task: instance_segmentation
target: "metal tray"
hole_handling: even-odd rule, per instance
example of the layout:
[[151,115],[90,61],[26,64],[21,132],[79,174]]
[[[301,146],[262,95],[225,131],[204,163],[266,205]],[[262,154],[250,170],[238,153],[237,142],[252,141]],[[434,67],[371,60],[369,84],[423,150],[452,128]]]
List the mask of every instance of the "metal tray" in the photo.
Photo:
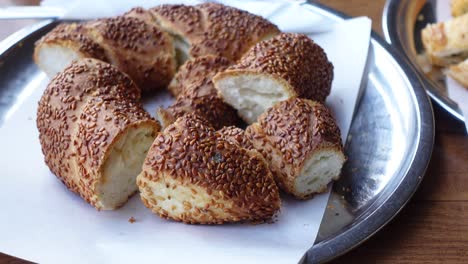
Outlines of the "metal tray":
[[[300,263],[314,263],[328,261],[352,249],[370,237],[392,219],[408,201],[417,188],[424,174],[432,152],[434,133],[434,125],[432,107],[418,75],[412,67],[376,34],[372,33],[368,62],[363,84],[365,88],[357,108],[347,142],[346,149],[349,159],[344,169],[342,178],[335,184],[316,242],[301,259]],[[18,107],[31,88],[34,78],[40,71],[32,61],[33,43],[57,24],[52,20],[47,20],[23,29],[0,43],[0,125],[11,109]],[[322,15],[331,21],[343,21],[347,16],[320,5],[304,3],[304,7]]]
[[383,29],[386,41],[403,53],[421,77],[421,78],[429,96],[439,105],[460,121],[464,122],[465,118],[457,104],[447,96],[447,89],[445,85],[445,79],[440,71],[436,69],[429,75],[424,73],[422,67],[418,62],[418,54],[422,54],[424,50],[421,41],[420,32],[427,24],[436,22],[436,16],[435,12],[436,0],[387,0],[383,14]]

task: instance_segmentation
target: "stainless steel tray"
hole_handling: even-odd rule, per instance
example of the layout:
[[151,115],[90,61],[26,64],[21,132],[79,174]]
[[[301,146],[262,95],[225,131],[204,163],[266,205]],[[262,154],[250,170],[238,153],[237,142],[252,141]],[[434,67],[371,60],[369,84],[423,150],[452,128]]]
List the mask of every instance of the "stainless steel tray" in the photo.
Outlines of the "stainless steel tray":
[[[363,242],[390,221],[408,201],[417,188],[424,174],[432,152],[434,129],[433,113],[430,102],[415,70],[382,39],[373,32],[367,68],[363,83],[365,88],[355,113],[346,148],[349,159],[344,169],[342,178],[335,184],[316,242],[301,259],[301,263],[314,263],[327,261],[348,251]],[[55,26],[56,22],[47,20],[26,28],[16,33],[0,44],[0,127],[9,110],[16,108],[34,84],[34,77],[40,72],[31,59],[34,42]],[[304,7],[322,15],[332,21],[342,21],[348,17],[320,5],[304,3]]]
[[386,41],[403,53],[421,77],[428,94],[434,101],[457,119],[464,122],[465,118],[457,104],[447,96],[447,89],[445,85],[445,81],[442,73],[436,69],[431,75],[425,74],[420,64],[418,64],[418,54],[422,54],[423,50],[420,34],[421,30],[429,23],[434,23],[436,19],[435,9],[436,5],[436,0],[387,0],[383,14],[383,29]]

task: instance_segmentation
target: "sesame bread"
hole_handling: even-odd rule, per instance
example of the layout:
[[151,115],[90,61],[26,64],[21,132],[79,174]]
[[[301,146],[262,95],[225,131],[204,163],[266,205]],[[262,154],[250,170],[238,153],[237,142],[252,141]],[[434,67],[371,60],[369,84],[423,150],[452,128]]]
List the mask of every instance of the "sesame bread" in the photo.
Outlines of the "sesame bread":
[[[210,94],[199,96],[198,97],[196,91],[192,94],[188,93],[179,96],[173,104],[167,108],[160,108],[157,113],[158,119],[161,123],[163,127],[166,127],[173,123],[178,118],[186,114],[191,113],[195,114],[204,119],[215,129],[219,129],[225,126],[237,125],[241,123],[241,121],[236,112],[236,110],[226,103],[216,95]],[[193,90],[199,90],[203,89],[203,86],[194,86]]]
[[158,109],[158,118],[162,125],[166,127],[171,124],[178,118],[187,113],[193,113],[203,118],[211,124],[215,129],[219,129],[225,126],[236,125],[240,124],[241,120],[237,115],[236,110],[222,100],[218,95],[217,91],[214,87],[212,81],[212,77],[218,72],[227,68],[230,63],[228,60],[221,57],[211,56],[204,56],[187,61],[179,70],[172,82],[170,88],[172,87],[172,92],[177,94],[176,100],[172,105],[165,109]]
[[176,70],[175,51],[172,39],[169,35],[154,25],[148,23],[141,19],[129,16],[118,16],[111,18],[101,19],[89,22],[83,25],[88,29],[89,35],[105,49],[110,62],[121,70],[129,75],[143,92],[166,88],[173,77]]
[[241,57],[247,50],[258,42],[262,40],[268,39],[278,34],[279,30],[274,24],[263,18],[235,8],[215,3],[204,3],[195,6],[177,5],[162,5],[151,9],[162,28],[174,36],[179,62],[181,64],[188,59],[208,55],[215,55],[224,57],[230,60],[235,61]]
[[237,127],[231,126],[226,126],[216,132],[222,135],[225,139],[234,144],[236,144],[243,148],[250,150],[256,150],[253,146],[252,142],[246,137],[245,132],[243,129]]
[[140,173],[142,164],[147,152],[160,128],[158,123],[145,112],[138,101],[140,97],[140,91],[129,77],[108,64],[94,59],[83,59],[73,63],[51,81],[40,100],[37,115],[37,124],[42,151],[45,157],[45,162],[50,169],[69,189],[78,194],[89,203],[98,209],[107,210],[115,209],[124,204],[137,189],[135,178]]
[[262,221],[269,220],[280,209],[280,201],[278,189],[267,166],[258,152],[245,149],[225,139],[223,135],[218,133],[203,120],[192,114],[187,114],[168,127],[157,136],[149,151],[143,166],[143,170],[137,179],[143,203],[155,213],[162,217],[193,224],[220,224],[228,222],[249,221]]
[[458,64],[450,66],[448,71],[446,73],[458,82],[463,86],[468,89],[468,59],[465,59],[464,61]]
[[259,152],[265,157],[272,172],[276,182],[281,189],[299,199],[306,199],[312,197],[316,193],[326,192],[328,182],[338,179],[345,160],[342,147],[339,128],[329,110],[321,103],[305,99],[292,98],[275,105],[260,116],[257,122],[247,127],[245,134]]
[[61,71],[73,61],[82,58],[93,58],[105,61],[109,61],[103,47],[86,35],[86,31],[82,24],[71,23],[73,24],[60,24],[51,31],[36,42],[33,58],[36,64],[51,78]]
[[300,97],[323,102],[330,92],[333,75],[333,67],[322,48],[305,35],[288,33],[283,33],[273,38],[260,42],[251,49],[235,64],[224,71],[217,74],[213,79],[214,85],[225,102],[237,109],[239,115],[249,124],[255,122],[258,116],[276,103],[292,97]]
[[61,24],[36,43],[34,57],[36,64],[52,78],[56,74],[62,70],[74,60],[81,58],[93,58],[109,62],[131,77],[143,92],[149,92],[166,87],[174,76],[176,69],[175,51],[173,42],[170,35],[159,29],[156,23],[149,22],[151,13],[145,13],[140,9],[134,9],[124,16],[96,20],[80,24]]
[[200,57],[191,59],[185,62],[178,70],[168,87],[168,89],[172,95],[176,97],[184,91],[184,89],[193,85],[205,84],[209,84],[211,91],[211,87],[215,94],[217,92],[212,84],[212,77],[219,72],[223,71],[229,67],[233,63],[225,58],[217,56],[210,55]]
[[432,64],[442,66],[446,66],[459,63],[468,57],[468,14],[465,14],[447,21],[434,24],[427,25],[421,32],[423,45]]

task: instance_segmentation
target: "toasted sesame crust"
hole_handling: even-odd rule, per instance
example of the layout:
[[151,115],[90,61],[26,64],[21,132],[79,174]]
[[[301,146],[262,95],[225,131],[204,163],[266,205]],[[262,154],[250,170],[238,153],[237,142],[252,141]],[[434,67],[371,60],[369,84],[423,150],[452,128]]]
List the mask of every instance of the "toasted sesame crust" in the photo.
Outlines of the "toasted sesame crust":
[[[280,202],[278,190],[274,182],[270,171],[260,155],[233,144],[212,128],[203,120],[192,114],[188,114],[178,119],[157,136],[150,150],[143,166],[143,172],[138,176],[137,183],[142,194],[142,199],[147,206],[162,217],[190,223],[211,224],[219,224],[227,222],[268,220],[279,210]],[[191,205],[182,214],[170,208],[163,208],[157,205],[157,194],[152,193],[146,185],[160,182],[176,182],[177,187],[192,188],[196,189],[191,199],[181,200],[176,196],[168,198]],[[203,203],[206,208],[196,208],[196,204],[190,203],[199,197],[196,190],[202,190],[212,202]],[[219,204],[226,207],[215,206]]]
[[308,159],[317,151],[324,148],[333,149],[340,154],[344,156],[341,142],[340,131],[333,117],[328,109],[323,104],[309,100],[297,98],[292,98],[277,104],[259,117],[258,122],[251,125],[246,129],[246,137],[251,141],[254,146],[267,160],[277,183],[281,189],[301,199],[308,198],[296,193],[294,186],[294,181],[299,175]]
[[233,75],[238,75],[246,73],[255,73],[272,75],[275,79],[285,80],[285,86],[288,90],[291,97],[298,97],[310,99],[321,102],[324,102],[330,91],[333,78],[333,65],[329,62],[325,52],[322,48],[305,35],[301,34],[286,33],[282,33],[271,39],[260,42],[251,49],[235,64],[225,71],[218,74],[214,77],[215,84],[218,79],[227,78]]
[[150,10],[154,12],[155,16],[163,28],[175,35],[182,36],[191,45],[189,53],[191,57],[198,57],[211,54],[221,56],[233,61],[238,59],[251,47],[261,40],[267,39],[279,33],[278,28],[270,22],[262,17],[251,14],[245,11],[215,3],[205,3],[193,6],[175,5],[163,5]]
[[213,56],[205,56],[187,61],[179,70],[169,88],[173,94],[177,94],[177,98],[173,105],[165,109],[160,109],[158,114],[163,125],[165,127],[171,124],[178,118],[187,113],[194,113],[208,121],[216,130],[226,126],[241,124],[241,120],[237,115],[236,110],[226,103],[219,97],[211,79],[217,73],[227,68],[231,63],[225,58]]
[[96,185],[102,175],[103,165],[113,144],[131,127],[142,126],[152,127],[155,131],[159,131],[159,125],[143,109],[138,101],[140,97],[140,91],[128,77],[109,64],[92,59],[84,59],[73,63],[51,81],[40,100],[37,115],[37,125],[39,132],[39,137],[46,163],[52,172],[71,190],[77,193],[98,209],[110,209],[103,208],[96,193]]
[[226,126],[216,132],[221,135],[222,135],[225,139],[234,144],[236,144],[243,148],[250,150],[256,150],[253,146],[251,141],[246,137],[245,132],[243,129],[233,126]]
[[188,113],[193,113],[207,120],[210,125],[217,129],[219,129],[225,126],[237,125],[241,123],[240,119],[237,115],[236,110],[224,102],[216,95],[206,95],[197,97],[193,95],[180,95],[172,105],[165,109],[158,109],[158,115],[163,126],[166,127],[174,122],[178,118],[183,116]]
[[131,17],[136,18],[142,20],[148,24],[155,26],[159,28],[159,24],[157,23],[155,18],[153,15],[153,13],[148,10],[141,7],[135,7],[122,15],[125,17]]
[[86,23],[85,26],[93,39],[104,47],[112,64],[116,66],[122,71],[128,74],[133,79],[143,92],[152,91],[166,87],[174,75],[176,70],[175,51],[172,39],[168,34],[161,30],[154,24],[149,24],[145,20],[128,15],[96,20]]
[[[170,84],[168,88],[172,95],[177,96],[183,92],[187,87],[194,85],[204,84],[208,84],[212,86],[212,77],[217,73],[223,71],[229,67],[233,63],[225,58],[211,55],[201,57],[192,59],[185,62],[178,70]],[[213,91],[217,92],[215,91],[213,86]]]
[[98,59],[104,61],[109,61],[103,48],[86,34],[86,30],[84,29],[82,25],[74,23],[68,24],[64,23],[60,24],[47,34],[35,43],[35,48],[33,57],[36,64],[41,65],[38,58],[38,53],[41,48],[45,45],[54,45],[65,46],[73,49],[79,52],[82,58],[93,58]]

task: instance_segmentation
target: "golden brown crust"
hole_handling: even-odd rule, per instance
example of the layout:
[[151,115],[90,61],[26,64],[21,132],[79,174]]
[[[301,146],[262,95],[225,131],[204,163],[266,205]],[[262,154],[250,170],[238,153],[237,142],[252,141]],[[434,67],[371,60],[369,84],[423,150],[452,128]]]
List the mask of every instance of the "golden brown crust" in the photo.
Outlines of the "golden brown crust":
[[186,61],[178,70],[170,84],[168,90],[176,97],[183,92],[185,88],[195,85],[203,84],[212,86],[212,77],[217,73],[223,71],[228,68],[231,62],[225,58],[217,56],[209,55],[205,56],[196,58]]
[[88,202],[100,210],[99,203],[95,188],[103,169],[102,167],[110,148],[126,130],[133,126],[152,126],[157,132],[159,125],[143,109],[138,102],[140,91],[128,77],[109,64],[92,59],[83,59],[72,64],[50,82],[39,102],[37,117],[37,125],[39,132],[39,137],[46,163],[54,174],[71,190],[82,196]]
[[427,25],[421,32],[421,36],[424,47],[433,65],[446,66],[458,63],[464,60],[468,55],[468,14],[466,14],[444,22]]
[[153,91],[167,86],[175,73],[176,68],[175,53],[173,42],[171,37],[153,24],[148,24],[145,20],[128,15],[96,20],[86,23],[85,26],[93,39],[104,47],[106,51],[111,63],[130,76],[143,91]]
[[174,122],[178,118],[184,116],[185,114],[192,113],[207,120],[210,125],[216,129],[219,129],[225,126],[237,125],[241,123],[241,121],[237,115],[237,111],[224,102],[216,95],[195,96],[191,95],[180,95],[172,105],[165,109],[159,109],[158,114],[162,123],[163,127],[166,127]]
[[159,25],[156,21],[155,17],[154,17],[152,12],[141,7],[135,7],[130,10],[122,15],[123,16],[127,17],[131,17],[139,19],[144,21],[148,24],[158,27],[159,27]]
[[[277,104],[259,117],[258,122],[251,125],[246,129],[246,136],[252,142],[254,146],[266,159],[274,176],[276,181],[280,188],[288,193],[295,195],[294,186],[294,179],[298,176],[306,162],[314,152],[320,149],[327,148],[342,152],[342,147],[340,131],[330,111],[323,104],[309,100],[297,98],[292,98]],[[295,197],[303,199],[308,197]]]
[[271,39],[260,42],[247,52],[238,62],[227,70],[215,76],[214,80],[231,75],[237,75],[247,72],[266,74],[271,75],[277,79],[284,80],[289,84],[289,95],[315,100],[320,102],[324,102],[326,97],[329,95],[333,78],[333,65],[329,62],[326,54],[322,48],[305,35],[301,34],[283,33]]
[[455,79],[456,81],[460,83],[463,87],[468,89],[468,59],[465,59],[464,61],[458,64],[454,65],[453,65],[449,68],[448,75]]
[[462,15],[466,13],[468,13],[468,0],[451,0],[451,12],[453,17],[461,16]]
[[[258,221],[270,219],[280,207],[279,193],[269,170],[261,157],[228,141],[201,119],[194,115],[188,114],[181,118],[158,135],[149,151],[143,167],[143,171],[140,175],[138,181],[146,205],[162,217],[190,223],[217,224],[228,222],[247,221]],[[148,194],[141,178],[155,182],[177,182],[178,186],[200,188],[213,199],[212,203],[205,208],[193,208],[193,204],[182,214],[162,209],[149,201],[152,194]],[[216,212],[219,201],[224,205],[229,204],[229,208],[222,208],[222,213]],[[170,197],[181,202],[178,197]],[[197,197],[196,191],[193,196]]]
[[35,47],[34,56],[34,60],[37,64],[39,63],[37,54],[42,45],[54,45],[65,46],[73,49],[79,52],[83,58],[93,58],[98,59],[104,61],[109,61],[104,50],[101,46],[88,36],[82,25],[74,23],[70,24],[62,23],[64,24],[60,24],[36,42]]
[[279,33],[278,28],[266,19],[235,8],[230,7],[215,3],[205,3],[194,6],[174,5],[163,5],[152,9],[161,26],[173,34],[181,36],[189,42],[190,46],[189,54],[193,57],[198,57],[211,54],[228,58],[230,60],[235,61],[241,57],[247,50],[258,42],[271,37]]
[[174,78],[170,87],[173,94],[177,94],[177,99],[171,106],[165,109],[160,109],[158,114],[163,125],[165,127],[171,124],[178,118],[187,113],[193,113],[207,120],[215,129],[219,129],[225,126],[238,125],[241,121],[237,114],[236,110],[227,104],[219,97],[211,79],[217,73],[227,68],[231,64],[226,58],[211,56],[205,56],[187,61],[180,69]]
[[165,4],[150,9],[156,19],[163,28],[169,32],[174,35],[178,35],[190,37],[195,38],[195,36],[202,35],[204,27],[203,28],[202,16],[199,10],[194,6],[181,5],[177,4],[173,5]]

